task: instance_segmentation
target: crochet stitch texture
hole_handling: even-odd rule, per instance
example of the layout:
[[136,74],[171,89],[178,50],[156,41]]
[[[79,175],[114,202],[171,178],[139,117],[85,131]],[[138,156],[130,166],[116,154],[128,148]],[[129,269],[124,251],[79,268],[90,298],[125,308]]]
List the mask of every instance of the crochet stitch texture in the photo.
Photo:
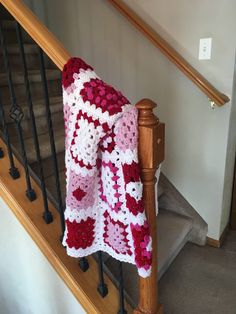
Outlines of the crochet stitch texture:
[[138,143],[137,109],[118,91],[101,80],[89,65],[79,58],[71,58],[64,67],[62,75],[63,95],[65,127],[65,141],[66,151],[65,155],[66,171],[66,205],[65,216],[66,228],[62,244],[67,248],[67,254],[74,257],[83,257],[100,250],[106,252],[118,260],[131,263],[136,265],[140,276],[147,277],[151,274],[152,250],[152,242],[149,233],[149,228],[144,209],[142,195],[142,184],[140,178],[137,149]]

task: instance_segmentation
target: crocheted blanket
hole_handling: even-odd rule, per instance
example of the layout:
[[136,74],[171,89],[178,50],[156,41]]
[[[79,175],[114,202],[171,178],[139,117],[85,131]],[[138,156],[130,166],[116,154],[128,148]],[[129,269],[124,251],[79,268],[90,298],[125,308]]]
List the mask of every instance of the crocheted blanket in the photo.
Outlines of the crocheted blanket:
[[136,265],[140,276],[145,277],[150,276],[152,257],[152,242],[142,200],[142,186],[138,161],[137,147],[138,143],[137,124],[137,109],[118,91],[101,80],[96,74],[91,67],[79,58],[71,58],[64,67],[62,75],[65,128],[65,141],[66,151],[65,155],[66,171],[66,203],[65,216],[66,228],[62,244],[67,248],[67,254],[74,257],[83,257],[100,250],[106,252],[113,257],[121,261],[128,262]]

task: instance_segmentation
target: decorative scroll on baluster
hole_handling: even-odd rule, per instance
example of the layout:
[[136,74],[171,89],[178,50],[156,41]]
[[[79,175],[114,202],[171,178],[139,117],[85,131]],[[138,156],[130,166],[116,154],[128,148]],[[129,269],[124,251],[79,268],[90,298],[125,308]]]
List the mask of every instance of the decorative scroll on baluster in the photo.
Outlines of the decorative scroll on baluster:
[[144,205],[150,227],[150,231],[152,238],[153,253],[152,268],[152,274],[147,278],[140,278],[139,285],[139,301],[138,308],[134,310],[134,314],[163,314],[163,308],[158,301],[158,292],[157,267],[158,263],[157,256],[157,227],[156,220],[155,197],[155,187],[156,181],[155,174],[158,167],[164,158],[164,124],[159,123],[159,119],[154,115],[153,110],[157,105],[150,100],[144,99],[136,104],[139,112],[138,124],[139,126],[139,159],[141,167],[141,177],[143,184]]

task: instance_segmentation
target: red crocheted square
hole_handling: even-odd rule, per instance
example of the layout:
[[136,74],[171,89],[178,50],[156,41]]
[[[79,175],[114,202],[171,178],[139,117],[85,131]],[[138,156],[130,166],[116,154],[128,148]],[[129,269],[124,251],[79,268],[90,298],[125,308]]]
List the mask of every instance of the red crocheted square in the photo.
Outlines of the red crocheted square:
[[120,91],[118,91],[111,86],[107,84],[103,81],[97,78],[96,79],[92,79],[88,82],[84,83],[84,87],[85,88],[81,89],[80,94],[85,102],[89,101],[91,105],[94,105],[102,110],[102,112],[109,112],[109,115],[113,115],[118,113],[122,111],[122,107],[130,103],[122,94]]
[[86,249],[86,248],[91,246],[94,240],[94,230],[95,220],[89,217],[85,220],[82,219],[79,223],[75,221],[72,222],[68,220],[66,220],[67,232],[67,237],[66,242],[69,248],[82,249]]
[[151,242],[151,238],[149,232],[149,227],[147,221],[143,225],[135,224],[136,225],[131,224],[131,229],[134,242],[135,252],[135,261],[138,268],[143,268],[146,270],[150,269],[152,263]]

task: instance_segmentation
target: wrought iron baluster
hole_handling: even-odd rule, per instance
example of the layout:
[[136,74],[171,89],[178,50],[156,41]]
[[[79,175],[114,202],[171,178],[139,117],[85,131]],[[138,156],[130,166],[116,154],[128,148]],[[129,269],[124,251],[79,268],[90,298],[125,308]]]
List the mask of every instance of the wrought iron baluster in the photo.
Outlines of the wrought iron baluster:
[[12,79],[12,75],[9,62],[7,49],[6,47],[5,40],[1,23],[0,24],[0,38],[3,55],[4,65],[5,65],[5,69],[7,76],[8,84],[10,92],[10,97],[12,106],[10,110],[10,116],[15,123],[18,137],[20,144],[21,151],[23,164],[25,173],[26,185],[27,186],[26,195],[30,201],[32,201],[36,199],[36,194],[31,185],[31,181],[30,179],[28,162],[25,148],[22,129],[21,124],[21,122],[23,118],[23,113],[21,109],[18,105],[16,99],[13,83]]
[[44,209],[43,216],[46,222],[48,223],[52,222],[52,215],[48,208],[47,191],[46,193],[45,179],[43,170],[42,161],[39,142],[34,112],[33,107],[32,99],[28,74],[27,65],[25,55],[24,46],[23,44],[21,27],[18,22],[16,28],[17,32],[17,36],[20,52],[23,67],[24,79],[25,86],[28,105],[31,122],[31,126],[32,130],[34,145],[36,153],[37,163],[38,168],[39,172],[40,184],[43,200],[44,205]]
[[83,257],[79,259],[79,266],[82,271],[85,272],[88,270],[89,266],[89,264],[87,258]]
[[3,134],[4,140],[7,146],[8,158],[9,158],[10,166],[9,173],[13,179],[16,179],[20,177],[20,174],[14,163],[13,154],[11,146],[10,139],[9,135],[8,128],[5,118],[5,114],[2,100],[1,93],[0,94],[0,108],[1,120],[3,128]]
[[64,208],[62,200],[61,192],[59,175],[57,158],[56,154],[56,150],[54,138],[54,134],[52,122],[50,106],[48,88],[45,68],[44,57],[42,49],[39,47],[40,69],[42,81],[43,91],[45,99],[46,109],[46,113],[48,124],[49,132],[50,144],[52,155],[52,156],[56,186],[57,196],[59,215],[60,213],[61,231],[62,229],[61,241],[65,229]]
[[107,286],[104,281],[104,277],[103,262],[103,254],[100,250],[97,254],[98,254],[98,265],[99,279],[99,283],[97,289],[101,296],[104,297],[108,294],[108,290]]
[[127,311],[125,310],[124,301],[124,294],[123,277],[123,269],[122,262],[119,262],[119,267],[118,265],[119,269],[119,298],[120,308],[118,312],[118,314],[127,314]]
[[[1,160],[4,156],[4,152],[1,146],[0,149],[0,158]],[[2,119],[2,114],[0,109],[0,121],[2,121],[3,117]],[[0,107],[2,105],[0,100]],[[4,135],[3,136],[4,138]]]

